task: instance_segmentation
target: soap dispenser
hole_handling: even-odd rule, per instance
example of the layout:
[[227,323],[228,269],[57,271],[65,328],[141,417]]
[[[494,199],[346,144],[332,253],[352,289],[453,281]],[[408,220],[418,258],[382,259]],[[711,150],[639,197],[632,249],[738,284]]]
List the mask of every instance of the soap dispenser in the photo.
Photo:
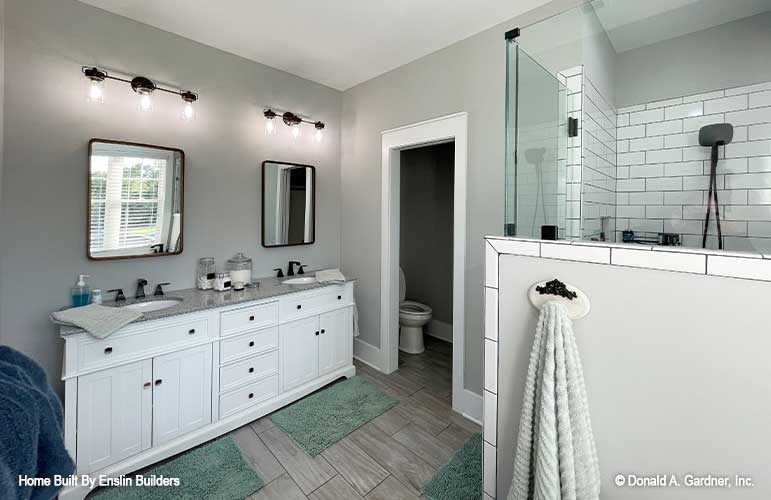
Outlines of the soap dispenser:
[[90,275],[80,274],[77,282],[75,286],[71,288],[72,307],[79,307],[88,305],[89,302],[91,289],[86,283],[86,279],[90,277]]

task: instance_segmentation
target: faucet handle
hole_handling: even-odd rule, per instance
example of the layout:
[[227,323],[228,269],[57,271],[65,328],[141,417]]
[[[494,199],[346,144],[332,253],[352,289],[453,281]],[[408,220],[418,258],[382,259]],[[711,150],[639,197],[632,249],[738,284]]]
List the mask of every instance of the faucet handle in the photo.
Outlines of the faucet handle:
[[164,283],[158,283],[155,289],[154,296],[163,296],[164,292],[162,287],[165,286],[170,285],[169,281]]
[[304,272],[304,268],[309,266],[306,264],[302,264],[298,266],[299,270],[297,274],[301,274],[299,275],[305,274]]
[[137,281],[138,286],[145,286],[149,283],[148,282],[147,280],[143,278],[139,278]]
[[115,302],[124,301],[126,300],[125,297],[123,290],[120,288],[116,288],[118,289],[114,289],[108,290],[108,293],[112,293],[116,291]]
[[277,271],[277,273],[276,277],[279,278],[283,278],[284,276],[283,270],[280,268],[275,268],[274,271]]

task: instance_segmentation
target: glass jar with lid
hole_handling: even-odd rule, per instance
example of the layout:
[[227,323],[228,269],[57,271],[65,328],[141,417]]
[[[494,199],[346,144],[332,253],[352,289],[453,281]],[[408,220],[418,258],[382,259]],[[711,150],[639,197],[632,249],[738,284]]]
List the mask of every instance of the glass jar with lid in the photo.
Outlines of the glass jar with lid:
[[245,256],[241,251],[232,258],[227,261],[227,266],[231,280],[234,284],[237,283],[244,285],[251,283],[252,277],[252,259]]
[[215,276],[215,260],[213,257],[199,258],[196,283],[199,290],[208,290],[213,288],[213,283]]

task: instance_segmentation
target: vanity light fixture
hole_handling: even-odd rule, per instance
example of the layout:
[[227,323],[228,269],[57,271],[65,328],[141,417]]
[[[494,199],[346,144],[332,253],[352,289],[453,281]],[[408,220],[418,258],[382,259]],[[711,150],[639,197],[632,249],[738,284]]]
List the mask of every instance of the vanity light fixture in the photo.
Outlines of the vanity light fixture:
[[151,96],[156,90],[180,96],[183,101],[183,105],[180,116],[183,120],[189,121],[195,119],[196,114],[193,104],[198,98],[197,94],[188,90],[173,90],[157,86],[153,81],[145,77],[137,76],[130,80],[110,75],[104,70],[94,67],[83,66],[82,71],[83,75],[90,81],[86,101],[94,103],[104,103],[104,80],[113,80],[129,84],[134,92],[139,95],[138,109],[143,112],[153,111],[153,101]]
[[269,108],[262,111],[266,120],[265,125],[266,135],[275,135],[275,129],[276,117],[281,116],[283,123],[290,127],[292,136],[296,139],[301,136],[301,125],[305,123],[313,125],[316,131],[315,136],[315,140],[319,143],[323,142],[323,130],[325,126],[324,122],[304,119],[289,111],[284,112],[280,114]]

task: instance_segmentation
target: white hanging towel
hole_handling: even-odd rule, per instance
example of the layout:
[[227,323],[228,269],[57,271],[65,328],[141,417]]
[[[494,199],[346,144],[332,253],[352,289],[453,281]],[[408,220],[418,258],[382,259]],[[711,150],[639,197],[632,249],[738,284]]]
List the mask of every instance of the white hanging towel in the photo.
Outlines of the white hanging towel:
[[514,463],[513,479],[507,500],[598,500],[600,491],[599,464],[591,427],[588,402],[575,336],[565,306],[555,301],[549,301],[542,306],[529,363]]

